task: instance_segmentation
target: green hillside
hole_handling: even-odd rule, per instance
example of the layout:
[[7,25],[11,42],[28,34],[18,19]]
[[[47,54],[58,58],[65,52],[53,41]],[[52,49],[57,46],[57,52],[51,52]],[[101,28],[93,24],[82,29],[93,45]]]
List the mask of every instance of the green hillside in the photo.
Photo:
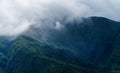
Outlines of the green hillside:
[[[64,59],[57,59],[53,53],[53,55],[51,54],[48,55],[49,51],[47,52],[43,50],[47,50],[47,48],[51,49],[49,50],[55,52],[56,52],[55,50],[59,49],[54,46],[47,43],[48,44],[41,43],[41,42],[31,38],[25,36],[21,36],[23,37],[20,37],[14,41],[14,42],[10,48],[10,50],[9,54],[10,54],[8,58],[9,59],[7,69],[7,73],[83,73],[87,72],[96,73],[102,73],[102,69],[101,72],[98,68],[98,70],[93,68],[82,67],[82,66],[72,63],[72,61],[67,60],[63,58]],[[52,47],[52,48],[48,48],[50,47]],[[56,54],[57,56],[57,53]]]
[[60,30],[50,29],[45,30],[45,31],[47,35],[41,35],[45,33],[40,32],[40,28],[33,28],[29,30],[33,32],[32,33],[28,32],[13,38],[9,37],[0,37],[0,73],[119,73],[120,71],[120,22],[113,21],[102,17],[89,17],[91,18],[82,19],[82,23],[81,21],[76,19],[72,21],[68,22],[64,24],[64,30]]

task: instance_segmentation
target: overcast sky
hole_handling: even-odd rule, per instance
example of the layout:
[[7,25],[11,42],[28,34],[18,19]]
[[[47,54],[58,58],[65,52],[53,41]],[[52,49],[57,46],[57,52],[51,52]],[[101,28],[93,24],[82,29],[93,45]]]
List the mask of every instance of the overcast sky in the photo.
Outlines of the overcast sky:
[[[35,25],[37,20],[49,19],[53,19],[53,20],[57,18],[61,20],[62,19],[66,16],[70,17],[71,18],[82,17],[97,16],[101,16],[118,21],[120,21],[120,0],[0,0],[0,35],[7,35],[11,36],[12,35],[16,35],[20,34],[28,29],[31,25]],[[41,26],[43,25],[45,24],[41,24]],[[57,20],[56,22],[58,22]],[[49,27],[49,24],[48,25]]]

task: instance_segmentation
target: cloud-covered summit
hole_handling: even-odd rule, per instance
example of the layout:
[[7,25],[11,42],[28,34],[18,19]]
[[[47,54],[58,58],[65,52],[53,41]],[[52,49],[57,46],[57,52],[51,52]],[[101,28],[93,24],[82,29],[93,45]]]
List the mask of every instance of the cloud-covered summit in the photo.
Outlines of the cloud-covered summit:
[[[119,3],[120,5],[120,0],[0,0],[0,34],[1,36],[5,35],[9,36],[18,35],[27,30],[31,25],[35,25],[35,27],[38,23],[40,28],[41,27],[42,28],[43,26],[50,27],[51,25],[51,28],[53,24],[48,22],[48,21],[53,22],[60,23],[57,21],[65,19],[64,18],[64,17],[68,17],[68,19],[71,19],[79,17],[99,16],[107,17],[108,18],[119,21],[120,19],[120,8]],[[43,21],[47,20],[48,24],[44,24]],[[57,27],[59,30],[58,26]],[[60,24],[59,25],[60,27]]]

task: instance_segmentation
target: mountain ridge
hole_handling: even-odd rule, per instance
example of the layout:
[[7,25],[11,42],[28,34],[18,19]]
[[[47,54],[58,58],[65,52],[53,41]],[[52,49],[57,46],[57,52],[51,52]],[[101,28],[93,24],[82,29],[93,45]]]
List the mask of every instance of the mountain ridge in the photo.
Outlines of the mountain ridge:
[[[8,56],[4,56],[7,58],[7,62],[5,58],[5,61],[4,61],[6,65],[5,69],[7,72],[5,73],[49,73],[57,73],[55,72],[62,73],[103,73],[109,73],[111,72],[114,65],[117,67],[119,67],[115,65],[116,61],[111,57],[117,57],[119,54],[115,50],[115,52],[114,51],[116,48],[119,49],[119,44],[120,26],[120,22],[113,21],[106,18],[100,17],[91,17],[82,19],[83,21],[78,20],[74,20],[67,23],[65,23],[65,29],[63,30],[58,30],[50,29],[47,31],[48,35],[47,36],[49,37],[43,37],[41,38],[42,33],[39,33],[39,28],[33,28],[37,30],[33,30],[29,29],[34,32],[32,33],[36,32],[34,36],[34,34],[27,34],[28,32],[25,33],[19,36],[15,39],[9,42],[9,47],[6,47],[8,53],[5,54]],[[78,66],[79,70],[74,67],[74,66]],[[118,60],[120,58],[113,58]],[[30,70],[33,68],[34,72]],[[6,43],[6,39],[2,41],[4,42],[5,41]],[[116,54],[113,55],[113,52]],[[1,49],[5,49],[4,47]]]

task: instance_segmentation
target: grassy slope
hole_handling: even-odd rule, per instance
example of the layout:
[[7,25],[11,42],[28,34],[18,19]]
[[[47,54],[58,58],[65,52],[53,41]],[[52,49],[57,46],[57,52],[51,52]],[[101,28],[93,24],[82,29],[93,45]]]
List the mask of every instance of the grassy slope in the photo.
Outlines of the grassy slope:
[[[93,17],[95,18],[92,18],[93,23],[89,23],[86,20],[84,21],[88,23],[82,23],[84,25],[88,25],[82,28],[77,26],[77,24],[72,26],[65,26],[68,28],[68,32],[64,34],[66,34],[67,35],[62,35],[62,37],[60,40],[59,33],[57,36],[56,33],[54,38],[56,39],[55,40],[60,41],[60,43],[46,42],[45,44],[44,41],[39,41],[31,38],[25,37],[21,37],[14,41],[13,45],[10,47],[9,60],[8,67],[8,71],[11,73],[19,73],[17,72],[24,73],[30,73],[30,71],[32,68],[37,72],[34,73],[38,73],[43,72],[45,73],[44,70],[51,70],[45,72],[56,73],[67,73],[66,70],[71,72],[72,73],[79,73],[83,71],[89,71],[86,73],[98,73],[102,71],[97,68],[92,67],[87,64],[76,58],[68,47],[62,46],[60,45],[62,39],[63,42],[67,42],[69,44],[70,41],[70,47],[72,43],[74,48],[74,45],[78,44],[76,47],[78,48],[81,43],[80,44],[79,40],[87,41],[88,45],[87,47],[85,42],[85,47],[82,48],[89,50],[87,49],[93,49],[91,48],[95,47],[93,52],[90,54],[93,54],[90,59],[93,58],[93,63],[98,62],[98,61],[103,63],[102,67],[104,64],[107,65],[104,63],[108,58],[109,60],[108,56],[111,55],[112,51],[114,50],[113,46],[117,36],[120,30],[119,29],[120,25],[119,25],[120,23],[116,22],[103,18],[99,18]],[[51,71],[52,68],[51,65],[54,65],[54,70]],[[27,61],[31,61],[28,63],[31,65],[28,65]],[[74,53],[78,52],[80,55],[79,50]],[[31,64],[34,62],[36,64]],[[39,66],[42,66],[42,69],[40,69],[41,67]],[[75,22],[71,23],[74,24],[75,24]],[[44,66],[44,64],[47,64],[47,65]],[[79,41],[76,43],[74,42]],[[86,51],[82,53],[84,53],[87,51],[85,50]],[[24,68],[24,63],[25,65],[25,67]],[[18,67],[19,65],[19,68],[15,68]],[[83,65],[80,64],[84,63],[83,64]],[[85,66],[85,67],[83,66],[84,64]],[[114,57],[116,56],[111,56]],[[37,67],[35,68],[32,67]],[[97,72],[95,71],[98,70]],[[92,45],[93,47],[91,47]],[[86,56],[88,56],[87,54]],[[23,62],[27,62],[25,63]],[[43,64],[41,64],[42,62]],[[78,69],[79,67],[79,71]],[[31,71],[33,73],[35,72],[33,72]],[[92,25],[89,25],[90,24]],[[58,37],[56,38],[55,37]],[[66,39],[68,40],[65,40]],[[71,40],[72,39],[74,40]],[[25,56],[27,57],[24,57]],[[25,69],[26,68],[28,69]],[[53,72],[54,71],[56,72]],[[64,72],[61,72],[62,71]]]
[[[50,48],[51,45],[49,44],[44,44],[39,41],[23,36],[21,37],[15,41],[14,40],[13,46],[12,44],[9,54],[10,52],[9,59],[7,70],[9,70],[6,72],[11,73],[33,73],[33,72],[31,72],[31,67],[33,71],[34,70],[34,73],[80,73],[88,72],[97,73],[101,73],[101,71],[93,68],[89,68],[81,66],[77,64],[74,64],[74,62],[70,61],[69,57],[68,60],[64,58],[59,59],[60,56],[54,56],[55,54],[46,54],[50,52],[51,51],[45,52],[48,51],[44,49],[48,48],[52,51],[54,52],[52,53],[56,52],[57,49],[60,50],[57,48],[55,48],[52,44],[52,48]],[[36,64],[31,64],[34,63]],[[51,56],[49,55],[53,55]],[[19,68],[16,68],[17,67]]]

